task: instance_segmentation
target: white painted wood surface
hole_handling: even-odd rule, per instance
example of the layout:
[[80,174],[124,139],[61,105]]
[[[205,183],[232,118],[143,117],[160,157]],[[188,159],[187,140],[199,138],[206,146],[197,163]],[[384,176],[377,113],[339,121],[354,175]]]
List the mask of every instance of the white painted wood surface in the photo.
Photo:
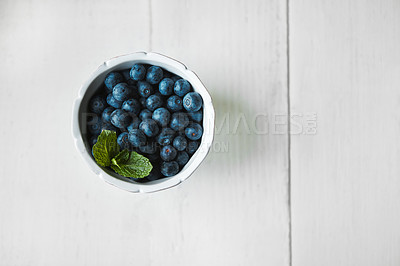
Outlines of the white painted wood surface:
[[303,0],[290,2],[290,96],[292,113],[313,112],[317,114],[317,134],[311,136],[293,135],[291,139],[292,229],[293,265],[355,266],[400,265],[400,218],[399,213],[400,191],[400,43],[400,1],[315,1]]
[[[0,1],[0,43],[1,69],[0,110],[3,115],[0,143],[1,180],[0,191],[0,265],[286,265],[307,266],[400,265],[400,236],[398,206],[400,199],[400,143],[400,62],[400,1],[331,1],[289,0],[289,10],[285,1],[227,1],[178,1],[145,0],[127,1],[21,1]],[[214,149],[192,177],[179,186],[159,193],[140,195],[127,193],[102,182],[88,169],[75,150],[70,131],[72,104],[80,85],[99,64],[109,57],[140,50],[160,52],[180,60],[198,74],[214,98],[217,120],[217,132]],[[292,117],[290,143],[286,131],[289,102]],[[289,23],[289,40],[287,36],[287,19]],[[289,61],[286,53],[289,42]]]
[[[262,129],[264,115],[287,112],[286,20],[286,4],[280,1],[255,1],[251,4],[241,1],[54,1],[35,0],[31,1],[2,1],[0,5],[0,54],[3,61],[0,73],[2,82],[0,110],[4,115],[0,141],[1,152],[0,221],[0,265],[258,265],[266,263],[273,265],[289,265],[288,178],[287,135],[255,134],[253,130],[248,133],[242,121],[237,127],[237,117],[246,117],[250,127],[252,119],[261,114],[258,125]],[[197,72],[214,97],[218,127],[221,133],[216,136],[216,144],[227,147],[227,151],[214,150],[193,176],[178,187],[157,193],[145,195],[130,194],[102,182],[86,166],[73,146],[70,129],[72,103],[80,85],[99,64],[110,57],[139,50],[153,50],[175,57]],[[229,113],[229,126],[223,119]]]

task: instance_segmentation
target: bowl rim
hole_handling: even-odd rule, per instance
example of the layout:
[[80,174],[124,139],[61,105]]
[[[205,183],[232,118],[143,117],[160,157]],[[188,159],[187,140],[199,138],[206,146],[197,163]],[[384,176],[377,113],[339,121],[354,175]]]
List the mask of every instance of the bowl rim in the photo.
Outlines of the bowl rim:
[[[173,187],[181,183],[192,175],[206,157],[212,145],[214,136],[215,120],[215,113],[211,96],[206,88],[197,75],[186,67],[182,62],[168,56],[154,52],[136,52],[114,57],[104,62],[92,73],[87,81],[83,83],[73,104],[72,127],[72,133],[76,148],[90,169],[103,180],[112,185],[124,190],[136,193],[147,193],[159,191]],[[81,130],[79,117],[81,104],[86,92],[95,79],[100,75],[111,71],[120,65],[129,62],[139,62],[151,64],[157,64],[171,72],[175,73],[177,72],[191,83],[194,90],[200,93],[203,99],[203,124],[204,130],[200,146],[196,152],[192,156],[187,164],[177,175],[157,180],[144,183],[140,183],[121,179],[108,173],[106,169],[98,165],[88,152],[84,142]]]

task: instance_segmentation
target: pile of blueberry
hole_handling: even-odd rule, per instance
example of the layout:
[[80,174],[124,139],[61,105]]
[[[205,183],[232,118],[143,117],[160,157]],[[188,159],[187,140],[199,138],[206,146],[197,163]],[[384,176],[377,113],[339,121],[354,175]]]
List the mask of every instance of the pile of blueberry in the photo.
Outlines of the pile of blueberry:
[[117,132],[117,141],[121,148],[135,151],[147,157],[152,163],[153,169],[149,176],[134,181],[151,181],[161,178],[176,175],[184,166],[199,147],[203,131],[202,125],[203,113],[202,106],[203,102],[199,93],[193,91],[189,82],[157,66],[141,64],[135,64],[132,68],[118,72],[112,72],[107,75],[99,93],[92,97],[89,103],[89,109],[92,113],[87,123],[91,146],[95,144],[98,136],[102,130],[112,130]]

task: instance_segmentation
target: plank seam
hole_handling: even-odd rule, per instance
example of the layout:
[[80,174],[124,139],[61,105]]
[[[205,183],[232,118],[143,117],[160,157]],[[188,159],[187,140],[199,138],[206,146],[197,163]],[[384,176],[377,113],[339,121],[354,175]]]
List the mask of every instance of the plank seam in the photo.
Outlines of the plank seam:
[[288,231],[289,259],[289,266],[292,266],[292,217],[291,194],[291,123],[290,125],[291,119],[291,112],[290,89],[290,21],[289,12],[290,14],[289,5],[289,0],[286,0],[286,40],[287,44],[286,48],[287,64],[287,112],[288,114],[287,119],[288,126],[287,130],[288,140],[288,227],[289,233]]

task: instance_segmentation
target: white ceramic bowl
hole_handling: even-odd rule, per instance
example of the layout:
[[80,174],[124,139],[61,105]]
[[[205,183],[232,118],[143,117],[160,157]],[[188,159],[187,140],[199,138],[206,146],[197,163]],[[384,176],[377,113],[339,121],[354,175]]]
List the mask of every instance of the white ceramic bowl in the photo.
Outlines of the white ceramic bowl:
[[[103,63],[90,77],[82,86],[74,103],[73,109],[72,132],[77,149],[93,172],[108,183],[125,190],[132,192],[153,192],[169,188],[178,185],[186,179],[192,174],[205,158],[212,144],[214,133],[214,129],[215,115],[211,97],[205,87],[195,73],[187,69],[185,65],[178,61],[166,56],[156,53],[137,52],[135,53],[115,57]],[[200,147],[181,171],[177,175],[145,183],[138,183],[117,174],[114,171],[98,166],[91,154],[91,147],[86,140],[86,124],[84,117],[87,113],[88,101],[96,92],[103,82],[107,74],[112,71],[117,71],[130,68],[136,63],[141,63],[155,65],[159,66],[189,81],[195,91],[202,95],[203,101],[203,134]]]

